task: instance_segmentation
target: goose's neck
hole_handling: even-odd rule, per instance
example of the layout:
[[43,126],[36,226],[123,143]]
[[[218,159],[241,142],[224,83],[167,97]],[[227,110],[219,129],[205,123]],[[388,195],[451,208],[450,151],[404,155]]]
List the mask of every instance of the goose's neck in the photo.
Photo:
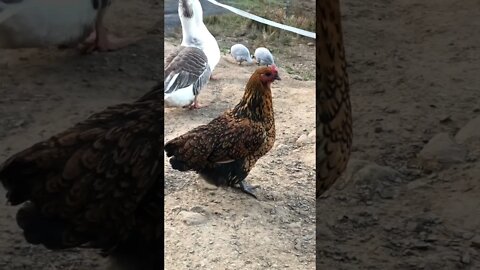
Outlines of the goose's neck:
[[201,14],[196,13],[192,18],[181,17],[182,33],[182,46],[194,46],[199,48],[204,51],[207,56],[210,67],[212,71],[218,63],[220,59],[220,50],[217,42],[214,36],[212,35],[203,22]]
[[203,22],[196,22],[195,20],[191,19],[185,19],[181,21],[182,27],[182,45],[193,45],[200,46],[202,42],[207,36],[211,35],[207,28],[206,27]]

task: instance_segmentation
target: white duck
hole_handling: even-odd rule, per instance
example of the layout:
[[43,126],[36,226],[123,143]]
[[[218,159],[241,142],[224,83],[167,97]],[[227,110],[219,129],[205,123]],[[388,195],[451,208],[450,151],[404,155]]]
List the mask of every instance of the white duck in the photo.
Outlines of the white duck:
[[85,41],[87,42],[83,48],[84,52],[90,52],[94,50],[104,51],[115,50],[127,45],[132,42],[127,40],[116,39],[108,34],[103,22],[105,13],[112,0],[0,0],[0,48],[26,48],[41,47],[55,45],[62,47],[75,45]]
[[191,46],[200,48],[206,54],[211,71],[213,72],[220,59],[220,50],[217,42],[214,36],[209,31],[203,22],[203,10],[199,0],[179,0],[179,4],[178,11],[182,27],[182,41],[181,46]]
[[238,62],[240,66],[243,63],[241,62],[246,62],[249,64],[253,63],[253,61],[250,52],[248,48],[242,44],[236,44],[231,47],[230,52],[231,56],[236,60],[234,61]]
[[275,64],[273,56],[269,50],[266,48],[264,47],[260,47],[256,49],[254,53],[255,60],[256,60],[258,65],[266,65],[266,66],[270,65]]

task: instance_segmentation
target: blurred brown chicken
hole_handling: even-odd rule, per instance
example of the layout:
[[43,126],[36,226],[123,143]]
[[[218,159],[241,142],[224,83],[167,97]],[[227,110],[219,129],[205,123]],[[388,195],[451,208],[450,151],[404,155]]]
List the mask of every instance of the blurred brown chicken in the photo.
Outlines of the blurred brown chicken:
[[0,166],[0,180],[7,191],[7,199],[13,205],[24,204],[17,214],[17,223],[23,229],[26,240],[33,244],[41,244],[52,250],[76,247],[87,247],[101,249],[103,255],[110,256],[114,264],[123,269],[151,270],[162,269],[161,258],[163,254],[161,236],[163,232],[163,103],[163,83],[134,103],[113,106],[64,131],[13,156]]
[[318,197],[331,187],[345,169],[349,159],[352,142],[352,118],[348,78],[346,70],[346,65],[341,23],[340,6],[339,0],[322,0],[317,3],[317,31],[319,35],[317,39],[317,55],[316,59],[318,79],[317,86],[318,103],[317,114],[317,147],[316,151],[318,163],[317,169],[316,196]]
[[257,69],[250,78],[245,88],[244,94],[241,100],[233,109],[214,119],[209,123],[198,127],[166,143],[165,148],[166,153],[170,160],[172,168],[181,171],[196,171],[207,181],[218,186],[223,185],[238,187],[244,192],[255,197],[254,188],[247,183],[245,179],[259,158],[266,154],[273,146],[275,139],[274,115],[272,102],[271,83],[280,79],[276,65]]

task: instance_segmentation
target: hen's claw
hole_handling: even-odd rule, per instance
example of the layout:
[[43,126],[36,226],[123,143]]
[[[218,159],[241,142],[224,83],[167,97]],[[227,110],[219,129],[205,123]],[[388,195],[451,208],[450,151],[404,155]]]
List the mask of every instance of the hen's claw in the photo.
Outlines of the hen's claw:
[[244,180],[239,183],[240,189],[240,190],[249,195],[255,198],[256,199],[258,199],[254,192],[254,189],[256,189],[260,186],[257,185],[257,186],[250,185]]

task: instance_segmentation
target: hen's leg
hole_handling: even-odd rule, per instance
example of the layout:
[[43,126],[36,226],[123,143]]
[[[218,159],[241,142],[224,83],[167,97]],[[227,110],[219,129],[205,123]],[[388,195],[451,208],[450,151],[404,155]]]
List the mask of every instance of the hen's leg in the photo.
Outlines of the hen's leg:
[[244,180],[243,180],[239,183],[240,189],[240,190],[249,195],[255,197],[253,198],[258,199],[254,192],[254,189],[258,188],[260,186],[254,186],[250,185]]
[[85,42],[83,48],[80,50],[85,53],[90,53],[96,50],[101,51],[111,51],[119,49],[129,45],[139,39],[129,39],[116,37],[108,33],[107,29],[104,25],[104,18],[106,10],[105,7],[99,11],[95,24],[95,29]]

